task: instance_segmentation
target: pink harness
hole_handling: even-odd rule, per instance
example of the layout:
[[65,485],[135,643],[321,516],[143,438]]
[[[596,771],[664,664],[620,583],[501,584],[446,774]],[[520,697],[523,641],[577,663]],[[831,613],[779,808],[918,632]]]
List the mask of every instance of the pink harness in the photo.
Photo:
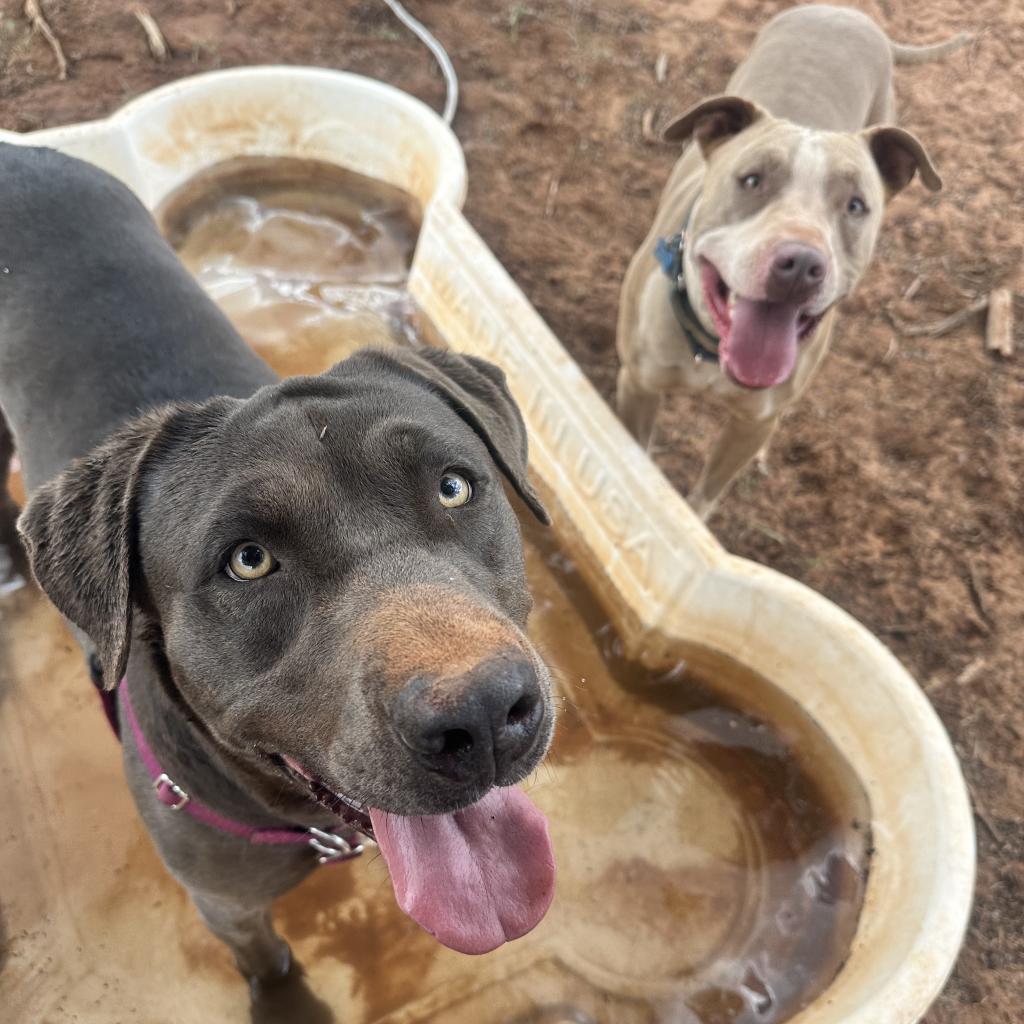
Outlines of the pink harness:
[[335,864],[360,856],[363,851],[359,830],[349,825],[338,826],[338,830],[323,830],[313,827],[305,828],[297,826],[276,828],[256,827],[229,819],[191,796],[165,772],[145,736],[134,712],[126,676],[115,692],[100,692],[107,717],[119,738],[118,696],[140,757],[152,781],[157,800],[173,811],[182,811],[210,828],[246,840],[252,844],[276,846],[301,844],[310,847],[317,855],[318,864]]

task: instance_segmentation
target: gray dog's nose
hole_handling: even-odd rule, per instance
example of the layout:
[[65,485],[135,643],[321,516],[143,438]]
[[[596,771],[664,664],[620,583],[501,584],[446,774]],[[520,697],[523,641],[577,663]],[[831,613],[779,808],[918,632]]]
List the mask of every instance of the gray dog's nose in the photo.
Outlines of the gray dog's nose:
[[777,302],[801,303],[809,299],[825,280],[826,266],[824,256],[817,248],[800,243],[787,243],[778,247],[773,257],[766,284],[767,301]]
[[477,666],[458,680],[440,680],[422,677],[413,678],[400,693],[395,705],[394,723],[404,744],[415,753],[424,766],[454,781],[490,784],[508,774],[518,760],[534,748],[544,716],[544,703],[536,672],[528,659],[498,658]]

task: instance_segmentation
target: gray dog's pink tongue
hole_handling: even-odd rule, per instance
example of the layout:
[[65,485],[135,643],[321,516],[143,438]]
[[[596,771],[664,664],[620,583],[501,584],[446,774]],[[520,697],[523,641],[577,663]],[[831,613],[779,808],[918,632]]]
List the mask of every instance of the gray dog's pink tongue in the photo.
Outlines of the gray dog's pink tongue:
[[515,788],[495,788],[475,805],[450,815],[406,817],[369,809],[376,838],[390,872],[396,898],[402,909],[443,944],[462,953],[483,954],[530,931],[542,920],[554,895],[555,865],[545,817],[522,792]]
[[791,304],[762,302],[737,298],[732,309],[732,321],[728,336],[722,339],[719,352],[723,363],[735,379],[748,387],[757,388],[771,387],[788,379],[796,363],[798,344],[798,322],[801,308]]

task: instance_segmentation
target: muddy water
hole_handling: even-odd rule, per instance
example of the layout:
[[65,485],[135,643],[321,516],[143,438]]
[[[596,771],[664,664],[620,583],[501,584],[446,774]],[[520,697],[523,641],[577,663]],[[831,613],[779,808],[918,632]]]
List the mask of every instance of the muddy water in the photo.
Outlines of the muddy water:
[[[556,900],[547,918],[533,934],[484,958],[463,958],[441,947],[398,912],[379,857],[318,873],[277,906],[277,919],[308,971],[309,985],[341,1021],[431,1021],[440,1024],[770,1024],[787,1020],[822,991],[840,967],[854,931],[863,895],[870,843],[866,799],[847,767],[807,715],[759,675],[705,649],[679,650],[676,662],[655,673],[627,660],[609,619],[549,534],[524,522],[528,572],[535,603],[530,630],[555,676],[561,717],[552,754],[526,787],[550,819],[560,872]],[[402,195],[361,178],[313,166],[276,162],[263,173],[249,162],[172,198],[162,223],[190,266],[260,352],[281,374],[319,371],[367,341],[408,342],[420,323],[403,288],[419,215]],[[120,880],[143,878],[153,906],[128,908],[116,895],[89,905],[108,935],[132,934],[152,912],[152,929],[176,927],[181,940],[167,940],[153,997],[187,980],[205,994],[196,1021],[237,991],[232,971],[139,838],[121,860]],[[15,633],[28,638],[30,622],[47,621],[38,636],[60,628],[36,597],[20,594]],[[7,666],[12,675],[32,674],[25,654]],[[41,688],[26,676],[14,688],[36,696]],[[76,762],[67,769],[79,780],[88,769]]]
[[164,232],[186,264],[250,342],[283,375],[318,372],[365,345],[413,340],[413,305],[404,287],[419,227],[420,209],[406,192],[331,165],[314,162],[241,159],[214,167],[168,198],[156,214]]

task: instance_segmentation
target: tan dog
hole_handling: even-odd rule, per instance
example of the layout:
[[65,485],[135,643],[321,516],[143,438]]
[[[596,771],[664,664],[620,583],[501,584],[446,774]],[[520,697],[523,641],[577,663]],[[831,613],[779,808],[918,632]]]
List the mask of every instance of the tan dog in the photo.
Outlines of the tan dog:
[[704,101],[671,123],[663,133],[666,141],[694,140],[677,163],[664,192],[651,230],[630,263],[621,292],[617,342],[621,365],[617,391],[619,416],[642,444],[650,443],[661,394],[682,386],[710,393],[727,407],[730,418],[688,500],[696,512],[706,519],[735,477],[767,444],[783,411],[807,388],[828,349],[836,303],[854,290],[870,261],[886,202],[918,175],[933,192],[942,184],[921,143],[906,131],[885,124],[893,119],[892,63],[917,63],[943,55],[967,42],[966,35],[936,46],[918,48],[895,45],[869,17],[850,9],[811,5],[786,12],[769,22],[728,84],[728,94]]

